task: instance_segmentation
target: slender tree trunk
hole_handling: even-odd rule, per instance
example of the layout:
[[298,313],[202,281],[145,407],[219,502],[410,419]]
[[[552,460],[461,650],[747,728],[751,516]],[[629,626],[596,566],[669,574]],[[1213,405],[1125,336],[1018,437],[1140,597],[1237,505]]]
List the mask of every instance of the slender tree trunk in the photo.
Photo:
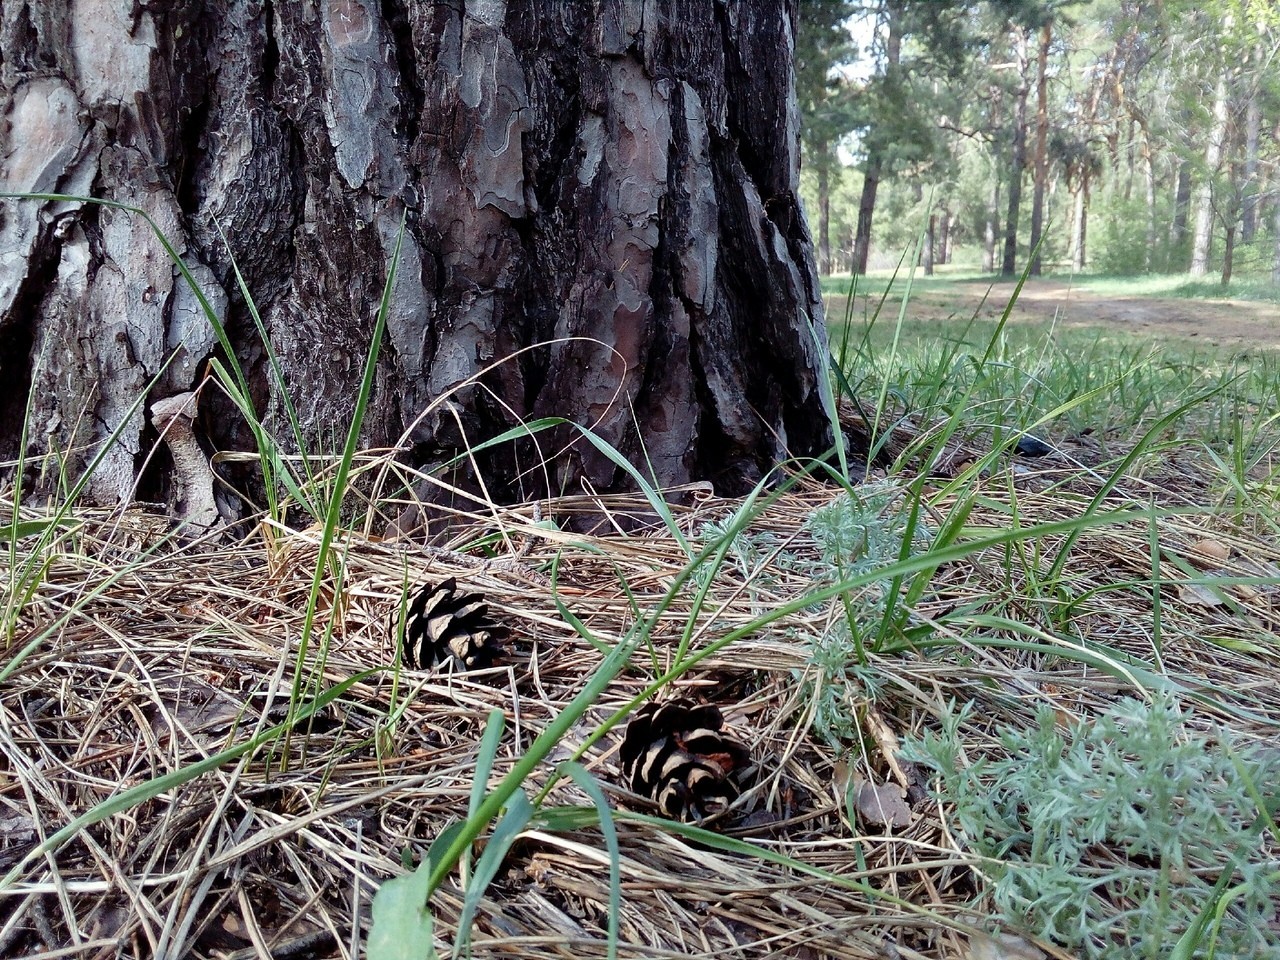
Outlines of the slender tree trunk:
[[1232,276],[1236,226],[1233,222],[1226,227],[1221,278],[1221,285],[1225,287],[1229,284]]
[[1157,191],[1155,163],[1149,130],[1144,122],[1141,126],[1142,134],[1142,155],[1144,179],[1144,195],[1146,214],[1144,269],[1149,272],[1156,268],[1156,249],[1157,227],[1156,213]]
[[[999,230],[998,226],[1001,192],[1002,164],[997,150],[993,143],[991,170],[991,188],[984,218],[982,268],[984,273],[993,273],[995,268],[995,246]],[[989,86],[989,107],[988,124],[994,135],[1001,132],[1003,120],[1003,87],[994,83]]]
[[943,206],[940,220],[939,257],[939,262],[944,265],[951,261],[951,241],[954,216],[946,206]]
[[1042,257],[1039,249],[1042,236],[1048,172],[1047,150],[1048,117],[1047,94],[1047,64],[1052,35],[1052,23],[1047,21],[1042,28],[1037,63],[1037,97],[1036,132],[1033,163],[1034,177],[1034,187],[1030,234],[1030,247],[1033,252],[1028,272],[1036,277],[1042,274]]
[[1136,176],[1137,139],[1135,133],[1135,123],[1131,117],[1127,124],[1127,141],[1125,151],[1125,175],[1123,193],[1123,198],[1127,205],[1132,198],[1133,186]]
[[1190,163],[1184,159],[1178,162],[1174,202],[1174,214],[1172,219],[1169,239],[1171,251],[1176,252],[1182,247],[1186,237],[1190,206],[1192,183]]
[[1249,94],[1246,105],[1244,131],[1244,154],[1245,152],[1241,241],[1247,244],[1254,240],[1259,218],[1258,211],[1259,189],[1259,146],[1262,116],[1259,87],[1256,83]]
[[1075,199],[1074,230],[1072,245],[1073,255],[1072,259],[1073,269],[1078,272],[1084,269],[1087,264],[1087,221],[1090,193],[1090,179],[1086,173],[1082,178]]
[[1225,75],[1219,78],[1215,88],[1213,116],[1213,125],[1209,135],[1205,156],[1206,175],[1195,191],[1195,222],[1190,270],[1191,276],[1202,277],[1208,272],[1214,214],[1213,175],[1219,170],[1228,122],[1227,81]]
[[829,276],[832,271],[832,260],[830,240],[830,212],[829,145],[823,144],[822,154],[816,166],[818,215],[818,270],[820,275]]
[[1018,65],[1018,87],[1015,97],[1008,202],[1001,273],[1004,277],[1012,277],[1016,271],[1017,249],[1017,237],[1023,173],[1026,166],[1026,113],[1028,86],[1026,74],[1028,65],[1026,29],[1018,28],[1015,46]]
[[1077,203],[1078,190],[1069,174],[1068,179],[1068,191],[1070,202],[1067,257],[1070,262],[1074,263],[1075,258],[1077,237],[1076,232],[1078,218]]
[[934,272],[935,241],[937,218],[936,214],[931,214],[929,218],[921,258],[924,276],[932,276]]
[[[297,407],[304,442],[327,450],[348,423],[401,219],[407,224],[363,443],[401,446],[412,464],[441,463],[522,421],[555,415],[587,426],[666,485],[705,477],[726,492],[740,491],[789,454],[818,454],[832,442],[819,391],[824,346],[808,330],[823,317],[810,240],[798,204],[798,126],[791,61],[795,3],[689,0],[680,16],[655,16],[646,0],[425,4],[396,0],[265,4],[250,0],[125,5],[84,0],[18,0],[0,5],[0,98],[8,107],[0,189],[88,194],[145,208],[184,255],[230,336],[261,416],[281,439],[293,436],[282,418],[285,388]],[[209,324],[144,221],[121,210],[80,204],[5,201],[0,230],[0,345],[7,383],[0,395],[0,459],[16,458],[27,393],[33,391],[27,455],[72,451],[68,469],[78,471],[109,432],[120,431],[92,482],[101,500],[129,497],[155,432],[145,417],[151,403],[195,387],[218,347]],[[508,444],[477,455],[494,496],[627,486],[626,475],[594,447],[568,432],[540,438],[543,451],[570,450],[513,485],[538,451]],[[200,424],[215,449],[245,449],[251,441],[242,417],[212,389],[201,395]],[[281,363],[287,388],[272,378],[230,269],[239,264]]]
[[998,232],[998,222],[1000,203],[1001,167],[998,162],[993,164],[992,179],[992,186],[984,224],[983,261],[983,273],[993,273],[995,269],[995,251]]
[[[868,264],[873,217],[879,184],[884,172],[884,159],[883,146],[874,141],[868,155],[855,230],[853,260],[853,273],[866,274]],[[885,5],[886,51],[885,55],[884,84],[891,89],[896,82],[901,49],[900,22],[902,0],[888,0]]]
[[1273,264],[1271,278],[1273,284],[1280,286],[1280,201],[1275,201],[1272,206],[1274,243]]
[[878,154],[868,159],[864,178],[854,236],[853,255],[853,272],[860,275],[866,274],[869,256],[870,238],[875,202],[882,170],[882,160]]

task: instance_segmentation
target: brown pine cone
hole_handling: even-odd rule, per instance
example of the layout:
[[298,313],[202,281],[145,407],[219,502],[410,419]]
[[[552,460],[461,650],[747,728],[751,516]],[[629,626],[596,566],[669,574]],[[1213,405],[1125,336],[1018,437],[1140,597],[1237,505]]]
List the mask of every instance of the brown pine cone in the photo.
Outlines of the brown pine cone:
[[632,791],[655,801],[665,817],[693,822],[722,813],[739,794],[742,786],[752,770],[749,748],[721,732],[724,720],[716,705],[697,705],[683,697],[662,704],[650,703],[641,708],[627,725],[620,751],[624,775]]
[[501,649],[497,640],[503,629],[488,618],[488,605],[479,593],[458,593],[456,578],[451,577],[419,592],[408,607],[405,620],[403,662],[410,667],[430,667],[452,656],[459,667],[466,670],[480,669],[492,666]]

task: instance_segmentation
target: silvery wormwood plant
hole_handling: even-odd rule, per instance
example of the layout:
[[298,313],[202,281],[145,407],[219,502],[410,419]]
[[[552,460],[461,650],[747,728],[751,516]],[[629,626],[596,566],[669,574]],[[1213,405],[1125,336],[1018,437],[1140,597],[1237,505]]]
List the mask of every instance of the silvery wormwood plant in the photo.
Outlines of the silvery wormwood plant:
[[[875,572],[927,549],[933,537],[929,528],[911,515],[902,488],[889,483],[865,484],[814,511],[805,527],[817,550],[810,573],[819,586]],[[821,635],[808,637],[811,662],[818,676],[806,675],[805,684],[817,688],[813,721],[815,732],[834,745],[847,744],[861,737],[852,705],[876,690],[877,676],[867,668],[866,651],[879,647],[876,631],[885,626],[890,580],[886,576],[839,597],[844,613]]]
[[983,858],[991,899],[1006,922],[1089,958],[1169,957],[1176,943],[1207,909],[1211,919],[1187,956],[1210,958],[1280,958],[1275,908],[1280,891],[1280,843],[1273,819],[1251,800],[1251,791],[1273,792],[1280,779],[1280,751],[1243,744],[1228,734],[1211,735],[1191,729],[1178,706],[1166,698],[1148,702],[1125,699],[1088,726],[1062,729],[1053,710],[1043,708],[1031,730],[1009,730],[1000,737],[1003,755],[977,756],[962,765],[962,735],[971,707],[948,711],[939,730],[904,742],[903,755],[936,769],[938,790],[966,844]]

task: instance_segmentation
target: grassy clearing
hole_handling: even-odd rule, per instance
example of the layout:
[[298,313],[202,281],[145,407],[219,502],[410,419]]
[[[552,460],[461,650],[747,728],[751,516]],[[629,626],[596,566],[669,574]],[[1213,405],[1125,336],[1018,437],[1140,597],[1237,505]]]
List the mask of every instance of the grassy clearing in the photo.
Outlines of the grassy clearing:
[[[1182,274],[1157,274],[1134,276],[1118,276],[1091,273],[1051,272],[1041,277],[1045,281],[1059,283],[1102,297],[1132,298],[1221,299],[1253,300],[1280,303],[1280,287],[1265,278],[1235,278],[1225,287],[1215,279],[1193,280]],[[933,277],[916,276],[912,286],[919,293],[944,293],[957,282],[992,284],[996,300],[1006,300],[1018,278],[1004,278],[983,272],[973,265],[940,266]],[[879,298],[893,282],[901,289],[901,276],[895,281],[894,271],[871,271],[867,276],[858,278],[857,290],[866,295]],[[845,297],[850,290],[850,278],[847,274],[821,277],[821,289],[824,297]]]
[[[671,506],[636,473],[639,496],[475,505],[445,540],[428,547],[374,536],[401,506],[379,491],[412,486],[389,455],[355,452],[282,484],[256,532],[235,545],[175,539],[164,517],[22,503],[11,488],[0,495],[7,572],[25,571],[23,596],[9,598],[7,662],[0,676],[4,879],[0,883],[0,953],[252,956],[287,950],[323,955],[535,957],[802,956],[854,958],[963,956],[988,934],[1039,940],[1044,956],[1276,957],[1275,895],[1280,876],[1274,743],[1280,735],[1276,371],[1267,364],[976,326],[939,339],[880,322],[831,330],[840,389],[861,399],[881,467],[796,465],[782,484],[732,502],[698,490],[691,506]],[[617,751],[624,721],[641,702],[678,693],[717,704],[760,765],[759,779],[717,831],[666,822],[622,787]],[[511,635],[506,665],[469,675],[399,669],[393,627],[408,589],[452,576],[485,595]],[[631,535],[566,533],[565,518],[627,514],[650,521]],[[1048,440],[1051,454],[1031,461],[1008,451],[1023,430]]]

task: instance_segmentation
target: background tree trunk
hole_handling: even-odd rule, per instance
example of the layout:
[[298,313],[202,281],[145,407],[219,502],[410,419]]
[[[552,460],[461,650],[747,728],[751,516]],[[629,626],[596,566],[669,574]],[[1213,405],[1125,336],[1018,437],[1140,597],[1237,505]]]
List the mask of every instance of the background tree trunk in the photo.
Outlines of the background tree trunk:
[[[1243,243],[1252,243],[1258,226],[1259,152],[1262,113],[1261,106],[1261,92],[1256,84],[1248,92],[1245,110],[1244,139],[1245,169],[1241,238]],[[1255,51],[1255,56],[1261,60],[1261,51]]]
[[1223,260],[1220,283],[1224,287],[1228,285],[1232,277],[1236,227],[1234,223],[1229,223],[1225,230]]
[[[869,145],[854,235],[852,273],[860,275],[867,273],[874,210],[880,181],[885,171],[885,145],[874,141]],[[883,8],[885,39],[884,82],[888,90],[897,89],[901,50],[901,21],[904,0],[887,0]]]
[[1273,232],[1274,244],[1272,274],[1271,275],[1273,284],[1280,285],[1280,202],[1274,204],[1273,211],[1274,222],[1273,225]]
[[1171,224],[1169,241],[1172,252],[1176,254],[1182,247],[1186,237],[1192,187],[1191,162],[1181,158],[1177,164],[1177,168],[1174,203],[1174,214]]
[[921,256],[921,263],[924,276],[932,276],[934,272],[935,252],[935,238],[937,223],[937,214],[930,214],[924,240]]
[[1212,128],[1209,132],[1205,155],[1205,175],[1196,186],[1194,202],[1195,218],[1192,242],[1192,254],[1189,272],[1191,276],[1200,277],[1206,275],[1208,270],[1214,213],[1213,177],[1218,172],[1227,133],[1228,115],[1227,82],[1225,76],[1220,76],[1215,87]]
[[[982,269],[984,273],[992,273],[995,268],[995,249],[999,230],[1000,196],[1001,192],[1002,164],[998,149],[993,146],[992,151],[991,188],[985,214],[983,240]],[[996,132],[1001,132],[1002,125],[1003,88],[998,84],[992,84],[989,88],[989,121],[991,129]]]
[[831,153],[829,145],[823,145],[823,152],[815,166],[817,183],[818,223],[817,239],[818,253],[818,270],[820,275],[829,276],[832,272],[832,258],[830,240],[830,173]]
[[1154,152],[1152,146],[1150,130],[1145,121],[1140,125],[1143,136],[1141,150],[1144,178],[1144,195],[1146,214],[1144,268],[1147,273],[1157,268],[1157,181]]
[[[346,430],[402,213],[408,224],[365,443],[394,444],[406,429],[409,460],[439,461],[526,418],[556,415],[587,425],[668,484],[709,477],[725,492],[739,491],[788,453],[816,454],[831,442],[817,389],[820,354],[807,322],[823,323],[811,242],[798,207],[798,124],[792,77],[793,3],[706,0],[630,1],[526,0],[462,5],[359,0],[280,4],[235,0],[128,6],[102,0],[29,0],[0,6],[3,189],[91,194],[145,208],[185,255],[232,335],[261,411],[282,437],[281,402],[230,272],[229,252],[244,274],[285,370],[307,442],[327,451]],[[0,355],[8,385],[0,402],[0,458],[16,456],[28,388],[34,389],[29,455],[61,450],[75,470],[109,431],[125,426],[93,484],[100,500],[128,497],[154,433],[144,415],[151,401],[196,387],[216,344],[208,325],[144,222],[119,210],[78,204],[5,201],[0,237]],[[580,442],[550,469],[553,490],[625,486],[625,478],[593,448]],[[201,424],[215,448],[247,448],[249,437],[228,402],[209,391],[201,396]],[[502,356],[555,339],[499,367],[484,380],[500,401],[474,387],[453,396],[462,418],[419,419],[426,406]],[[514,452],[482,457],[481,467],[510,478]],[[144,405],[130,409],[172,351],[177,356]]]
[[952,258],[952,229],[956,215],[944,204],[941,211],[940,223],[939,252],[938,262],[944,265],[950,263]]
[[1090,180],[1087,170],[1083,175],[1074,199],[1073,234],[1071,243],[1072,259],[1072,269],[1077,272],[1083,270],[1088,262],[1087,242],[1088,238],[1088,216],[1090,193]]
[[867,272],[870,246],[871,232],[875,203],[883,168],[882,159],[878,153],[869,157],[864,175],[853,244],[853,273],[863,275]]
[[1016,59],[1018,64],[1018,87],[1015,93],[1013,121],[1009,187],[1001,275],[1009,278],[1016,273],[1017,237],[1023,172],[1026,167],[1026,106],[1028,94],[1027,70],[1028,64],[1026,29],[1021,27],[1016,30],[1014,42]]
[[1034,186],[1029,245],[1032,252],[1028,273],[1034,277],[1042,274],[1042,257],[1039,249],[1044,223],[1044,209],[1048,179],[1047,140],[1049,122],[1047,92],[1048,56],[1052,39],[1052,21],[1047,21],[1042,27],[1038,52],[1036,82],[1037,96],[1036,131],[1033,162]]

